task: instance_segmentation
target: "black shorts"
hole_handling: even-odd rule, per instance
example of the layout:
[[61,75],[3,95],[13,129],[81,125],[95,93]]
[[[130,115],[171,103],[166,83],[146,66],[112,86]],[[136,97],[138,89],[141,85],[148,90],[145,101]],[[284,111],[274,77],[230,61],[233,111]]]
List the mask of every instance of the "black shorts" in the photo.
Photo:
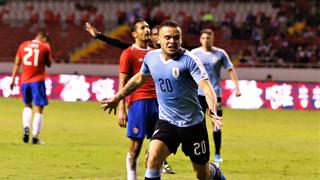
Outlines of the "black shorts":
[[182,146],[182,150],[186,156],[189,156],[190,160],[194,163],[202,165],[206,164],[209,160],[210,154],[208,137],[207,130],[205,124],[205,120],[201,123],[188,127],[179,127],[172,124],[167,121],[163,120],[157,120],[156,126],[154,134],[151,139],[153,140],[155,139],[160,140],[165,143],[171,153],[176,153],[177,149],[181,142]]
[[[205,97],[206,96],[203,96],[199,95],[198,98],[199,101],[202,108],[203,113],[206,114],[206,109],[207,111],[208,107]],[[217,97],[217,115],[221,117],[222,117],[222,99],[221,97]]]

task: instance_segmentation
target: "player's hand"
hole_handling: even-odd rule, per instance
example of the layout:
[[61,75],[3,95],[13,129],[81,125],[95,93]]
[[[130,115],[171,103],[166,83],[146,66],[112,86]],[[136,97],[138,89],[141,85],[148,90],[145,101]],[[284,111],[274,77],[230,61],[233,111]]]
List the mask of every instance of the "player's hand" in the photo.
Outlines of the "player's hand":
[[118,111],[118,123],[120,127],[125,128],[127,123],[127,113],[125,109],[124,108],[120,108]]
[[14,81],[13,83],[12,81],[10,84],[10,89],[13,90],[15,85]]
[[113,110],[114,110],[114,114],[116,114],[116,111],[119,101],[118,99],[114,97],[115,98],[113,98],[109,100],[101,101],[101,105],[102,104],[100,108],[104,111],[108,109],[109,109],[109,113],[108,111],[109,115],[112,111]]
[[87,23],[86,21],[85,26],[86,31],[87,31],[94,37],[96,37],[98,33],[98,32],[95,27],[93,27],[88,21]]
[[210,109],[209,110],[209,114],[211,118],[212,122],[216,128],[220,129],[222,125],[222,117],[219,117],[215,112]]
[[241,93],[238,89],[236,92],[236,97],[240,97],[241,95]]

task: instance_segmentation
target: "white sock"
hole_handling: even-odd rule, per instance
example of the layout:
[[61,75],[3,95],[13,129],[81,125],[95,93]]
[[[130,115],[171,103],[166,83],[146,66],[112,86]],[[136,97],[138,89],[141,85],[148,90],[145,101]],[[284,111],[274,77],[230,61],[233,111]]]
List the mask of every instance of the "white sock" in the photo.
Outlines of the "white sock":
[[131,157],[130,153],[128,153],[126,159],[127,176],[127,180],[137,180],[137,173],[138,159],[135,159],[135,160]]
[[30,124],[32,117],[32,109],[30,107],[26,107],[23,109],[22,118],[23,124],[23,128],[27,128],[26,127],[30,128]]
[[42,126],[43,118],[43,114],[39,113],[35,113],[34,115],[33,126],[33,137],[37,137],[40,132]]

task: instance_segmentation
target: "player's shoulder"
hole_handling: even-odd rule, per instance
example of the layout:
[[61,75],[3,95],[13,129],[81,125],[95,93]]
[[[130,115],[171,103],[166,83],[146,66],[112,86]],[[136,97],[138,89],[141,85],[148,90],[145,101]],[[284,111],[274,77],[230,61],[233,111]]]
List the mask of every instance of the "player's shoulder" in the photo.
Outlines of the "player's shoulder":
[[161,49],[153,49],[149,51],[146,55],[146,57],[150,57],[159,56],[161,53]]
[[226,51],[224,49],[214,46],[213,47],[213,51],[221,53],[225,55],[227,55]]
[[201,47],[197,47],[197,48],[192,49],[190,52],[194,54],[201,53],[202,52],[202,48]]
[[32,43],[32,40],[26,40],[28,41],[24,41],[19,45],[22,46],[26,46],[31,43]]
[[187,59],[194,60],[198,60],[199,58],[198,57],[193,54],[195,53],[191,53],[193,52],[186,49],[183,49],[183,57]]

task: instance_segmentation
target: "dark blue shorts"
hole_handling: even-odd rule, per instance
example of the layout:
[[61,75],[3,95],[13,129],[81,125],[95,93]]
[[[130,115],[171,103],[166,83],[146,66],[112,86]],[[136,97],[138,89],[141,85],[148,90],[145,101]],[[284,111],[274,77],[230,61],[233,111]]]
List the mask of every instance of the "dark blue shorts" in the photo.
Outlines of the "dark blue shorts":
[[45,82],[43,81],[40,82],[24,83],[21,84],[22,95],[24,103],[31,103],[33,100],[34,105],[39,106],[43,106],[48,105],[48,99],[46,93]]
[[156,122],[159,118],[158,103],[156,99],[144,99],[142,100],[138,100],[133,102],[130,106],[128,112],[127,136],[128,138],[142,139],[146,137],[151,139],[152,134],[153,134]]

